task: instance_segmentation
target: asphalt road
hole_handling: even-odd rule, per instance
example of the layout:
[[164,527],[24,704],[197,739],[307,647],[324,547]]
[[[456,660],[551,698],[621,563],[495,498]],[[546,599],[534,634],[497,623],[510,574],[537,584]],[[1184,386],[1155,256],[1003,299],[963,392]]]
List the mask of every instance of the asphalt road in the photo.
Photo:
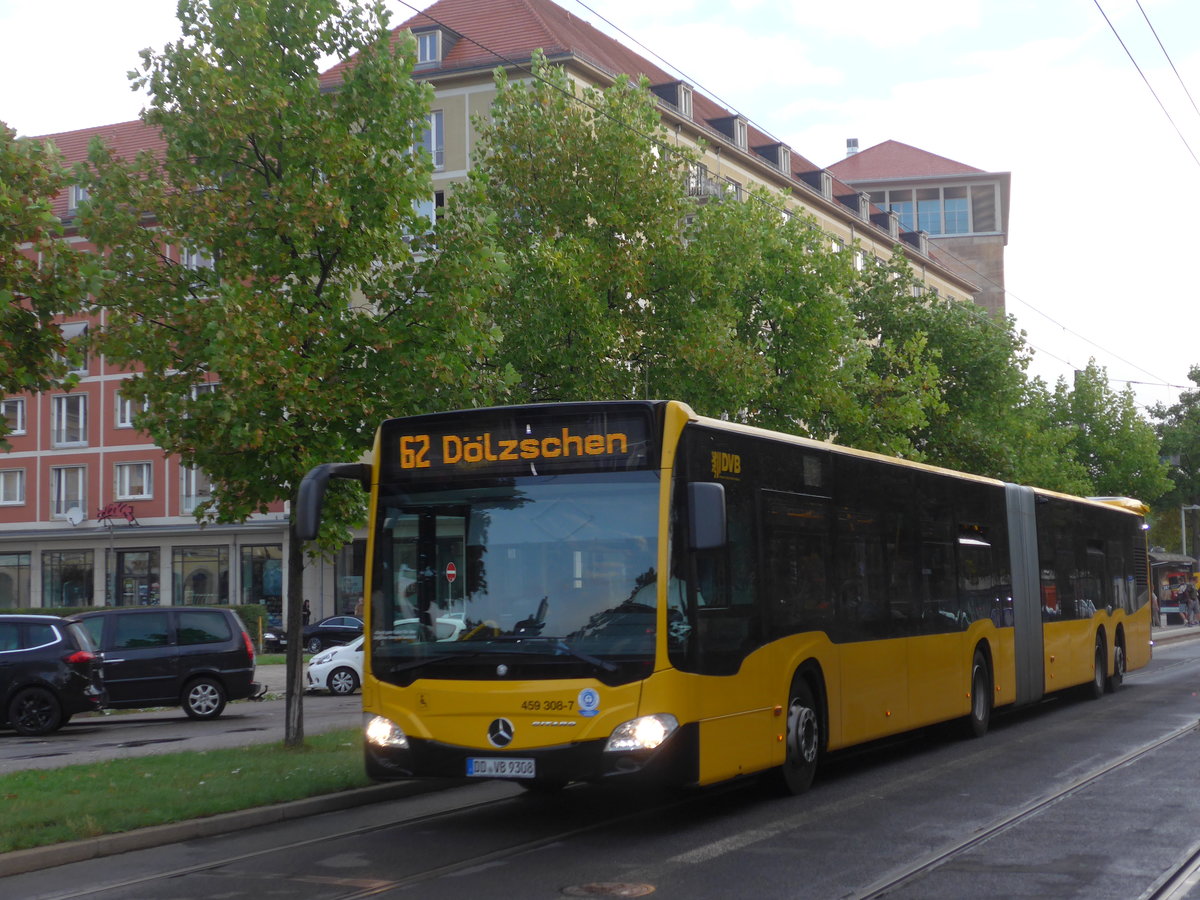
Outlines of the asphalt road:
[[[187,751],[196,751],[279,741],[285,736],[285,702],[282,697],[285,678],[283,665],[260,667],[256,679],[267,684],[273,700],[230,702],[220,718],[209,721],[190,720],[180,708],[93,714],[77,717],[56,733],[41,737],[23,737],[9,730],[0,731],[0,773],[25,769],[41,769],[127,757]],[[304,697],[304,728],[306,735],[362,725],[361,700],[359,694],[337,697],[324,692],[312,692]]]

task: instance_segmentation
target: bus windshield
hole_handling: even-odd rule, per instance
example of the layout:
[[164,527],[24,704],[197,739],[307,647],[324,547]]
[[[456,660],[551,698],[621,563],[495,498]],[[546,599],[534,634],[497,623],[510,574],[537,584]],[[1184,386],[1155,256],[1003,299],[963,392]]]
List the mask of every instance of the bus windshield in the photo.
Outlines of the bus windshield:
[[402,493],[380,488],[371,617],[373,671],[378,679],[406,685],[417,678],[554,678],[591,676],[613,684],[644,677],[653,667],[655,625],[654,585],[659,477],[651,471],[505,478],[479,486]]

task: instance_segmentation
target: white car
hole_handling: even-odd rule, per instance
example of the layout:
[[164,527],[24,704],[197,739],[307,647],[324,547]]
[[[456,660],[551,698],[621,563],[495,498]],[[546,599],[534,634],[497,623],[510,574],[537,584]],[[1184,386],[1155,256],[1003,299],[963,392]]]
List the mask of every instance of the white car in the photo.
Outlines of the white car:
[[360,636],[349,644],[333,647],[312,657],[306,667],[306,686],[308,690],[319,690],[326,689],[335,695],[349,695],[359,688],[362,679],[363,649],[364,638]]

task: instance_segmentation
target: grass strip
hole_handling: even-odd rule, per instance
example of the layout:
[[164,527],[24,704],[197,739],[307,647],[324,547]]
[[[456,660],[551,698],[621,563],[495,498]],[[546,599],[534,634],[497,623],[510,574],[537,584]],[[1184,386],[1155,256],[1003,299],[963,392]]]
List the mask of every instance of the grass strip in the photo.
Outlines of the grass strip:
[[0,776],[0,799],[3,803],[4,827],[0,831],[0,852],[60,843],[362,787],[371,783],[364,774],[361,729],[351,728],[307,737],[304,748],[288,749],[281,743],[228,749],[135,757],[47,770],[26,770]]

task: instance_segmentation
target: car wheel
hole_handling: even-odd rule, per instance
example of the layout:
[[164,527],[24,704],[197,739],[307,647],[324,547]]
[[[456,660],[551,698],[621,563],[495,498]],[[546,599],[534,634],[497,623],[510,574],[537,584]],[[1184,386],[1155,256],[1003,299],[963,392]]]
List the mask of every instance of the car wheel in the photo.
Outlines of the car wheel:
[[359,687],[359,680],[357,674],[349,667],[339,667],[329,674],[327,681],[327,686],[331,693],[338,695],[350,695]]
[[313,654],[318,653],[323,649],[323,640],[318,636],[313,636],[308,641],[306,645],[308,651]]
[[60,703],[51,691],[38,687],[28,687],[18,692],[9,705],[8,718],[11,725],[18,734],[29,736],[45,735],[55,731],[63,725],[63,717]]
[[189,682],[184,691],[182,707],[189,717],[195,719],[213,719],[220,716],[226,704],[225,691],[219,682],[209,677],[200,677]]

